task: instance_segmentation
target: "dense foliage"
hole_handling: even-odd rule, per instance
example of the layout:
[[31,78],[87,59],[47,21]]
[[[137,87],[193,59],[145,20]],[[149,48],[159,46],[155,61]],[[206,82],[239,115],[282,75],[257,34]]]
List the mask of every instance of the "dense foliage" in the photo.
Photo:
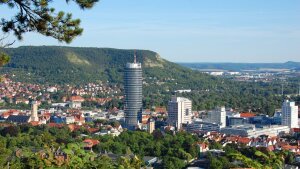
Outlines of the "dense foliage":
[[[72,132],[66,127],[59,128],[43,126],[34,127],[25,125],[19,126],[13,126],[0,127],[0,168],[8,167],[13,168],[95,168],[105,169],[124,168],[138,168],[148,165],[143,162],[143,157],[148,156],[159,157],[160,161],[154,168],[175,169],[185,168],[191,160],[196,159],[200,155],[197,143],[202,142],[203,139],[185,132],[180,132],[175,135],[171,133],[163,133],[158,130],[151,134],[141,131],[126,131],[116,137],[110,135],[100,136],[92,135],[83,128]],[[293,164],[294,154],[284,151],[270,152],[263,148],[251,148],[234,144],[228,144],[224,147],[218,143],[213,142],[208,144],[210,149],[223,149],[226,153],[218,157],[208,152],[208,157],[210,168],[216,169],[240,167],[251,168],[281,168],[283,164]],[[87,134],[89,138],[100,140],[100,144],[93,147],[93,151],[83,149],[83,140],[87,138],[80,135]],[[67,154],[67,158],[64,160],[56,157],[56,152]],[[110,158],[108,154],[114,154],[115,159]]]
[[[100,144],[93,148],[93,152],[84,150],[82,144],[83,138],[78,136],[82,133],[90,134],[83,129],[75,132],[70,132],[68,128],[50,128],[46,126],[35,127],[27,126],[10,126],[8,127],[0,128],[0,167],[10,166],[12,168],[37,168],[104,168],[139,168],[146,165],[140,160],[145,156],[156,156],[163,159],[161,168],[183,168],[187,161],[197,156],[197,149],[195,144],[198,138],[186,133],[180,133],[175,136],[169,134],[163,135],[158,130],[152,135],[148,133],[140,131],[132,132],[124,132],[118,137],[113,137],[109,135],[103,136],[91,136],[95,139],[99,140]],[[54,154],[57,150],[67,154],[69,159],[65,161],[57,159]],[[117,160],[113,161],[103,152],[113,153],[120,156]],[[133,153],[135,156],[131,157]]]
[[[105,48],[82,48],[42,46],[44,47],[22,47],[6,49],[2,49],[11,56],[11,61],[2,69],[12,74],[16,74],[16,78],[21,81],[41,83],[72,84],[80,84],[88,82],[95,82],[99,80],[103,81],[108,80],[111,82],[122,82],[123,68],[126,62],[133,61],[133,51],[129,50],[121,50]],[[155,60],[156,53],[149,51],[137,51],[138,60],[144,62],[144,60]]]
[[[34,0],[0,0],[0,5],[4,5],[16,12],[14,16],[8,19],[4,17],[0,19],[0,27],[4,33],[14,32],[13,33],[19,40],[22,39],[22,35],[27,32],[37,32],[46,36],[50,36],[60,41],[63,41],[68,43],[72,41],[74,38],[82,33],[83,29],[79,27],[80,23],[80,19],[72,19],[72,14],[70,13],[65,14],[62,10],[58,12],[52,7],[49,5],[54,1],[50,0],[40,0],[42,1]],[[83,9],[87,9],[93,7],[98,0],[90,0],[86,1],[78,0],[72,0]],[[70,0],[66,0],[67,4]]]
[[217,169],[238,168],[236,167],[243,168],[268,169],[281,169],[286,164],[290,164],[290,165],[294,164],[294,153],[287,151],[269,151],[264,147],[257,147],[259,148],[251,147],[247,147],[242,145],[232,144],[228,144],[223,148],[225,152],[224,155],[218,158],[209,153],[208,157],[210,161],[210,169]]

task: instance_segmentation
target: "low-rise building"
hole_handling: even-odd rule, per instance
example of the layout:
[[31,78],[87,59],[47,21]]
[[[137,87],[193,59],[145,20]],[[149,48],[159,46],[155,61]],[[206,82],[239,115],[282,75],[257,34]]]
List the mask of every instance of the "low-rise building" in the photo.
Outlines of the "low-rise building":
[[207,131],[219,131],[220,129],[220,124],[209,122],[203,121],[200,119],[194,119],[192,123],[188,125],[188,131],[192,132]]
[[257,128],[253,125],[237,125],[235,126],[234,126],[223,128],[219,131],[222,133],[230,135],[236,135],[244,137],[249,137],[249,138],[253,137],[257,137],[261,135],[275,136],[279,135],[283,133],[288,133],[290,130],[288,126],[274,125],[268,126],[264,126],[261,128]]

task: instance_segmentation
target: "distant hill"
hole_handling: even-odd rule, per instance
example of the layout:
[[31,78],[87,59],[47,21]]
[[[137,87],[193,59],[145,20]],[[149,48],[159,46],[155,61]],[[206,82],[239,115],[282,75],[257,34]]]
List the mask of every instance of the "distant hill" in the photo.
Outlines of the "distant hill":
[[[97,80],[107,80],[115,82],[119,82],[121,79],[120,75],[125,64],[125,63],[133,60],[133,50],[124,50],[104,48],[85,48],[69,47],[47,46],[22,46],[22,47],[6,49],[5,50],[11,57],[10,63],[5,66],[4,70],[16,74],[18,80],[31,82],[68,83],[76,83],[93,82]],[[162,65],[165,60],[160,60],[159,56],[154,52],[143,50],[137,51],[138,58],[145,66],[150,67],[156,65]]]
[[231,71],[235,71],[252,70],[258,70],[267,68],[270,69],[285,69],[296,70],[300,70],[300,62],[296,62],[288,61],[290,62],[280,63],[177,63],[183,66],[195,69],[215,69]]
[[[281,98],[276,96],[281,90],[281,85],[276,83],[272,84],[258,83],[238,82],[208,75],[168,61],[160,57],[158,53],[147,50],[136,50],[137,60],[142,63],[143,69],[144,84],[143,93],[144,97],[143,102],[145,108],[150,108],[154,105],[166,106],[166,104],[175,90],[186,89],[191,89],[192,93],[177,93],[177,96],[189,97],[193,102],[193,108],[198,110],[207,109],[211,109],[217,106],[222,106],[238,108],[245,110],[251,109],[260,113],[272,114],[277,107],[280,106]],[[16,81],[26,82],[55,84],[85,84],[89,82],[105,81],[122,86],[123,82],[123,72],[125,64],[133,61],[134,50],[129,50],[106,48],[92,48],[70,47],[46,46],[22,46],[24,47],[2,49],[11,56],[11,62],[4,67],[0,69],[0,73],[10,73]],[[287,91],[287,93],[295,93],[294,88],[290,87],[291,91]],[[216,67],[219,69],[225,67]]]
[[[95,82],[99,80],[107,80],[114,83],[122,83],[124,66],[128,62],[133,62],[133,58],[134,50],[129,50],[106,48],[92,48],[70,47],[48,46],[21,46],[23,47],[3,49],[11,56],[11,61],[1,71],[16,75],[14,78],[21,81],[44,83],[55,83],[62,84],[67,83],[78,84],[90,82]],[[195,79],[199,80],[199,79],[211,81],[215,81],[215,78],[207,75],[195,72],[189,69],[163,59],[155,52],[147,50],[137,50],[136,53],[138,61],[142,63],[144,77],[152,77],[158,80],[175,79],[177,83],[183,83],[187,84],[187,81],[191,82]],[[194,83],[199,83],[200,86],[204,84],[194,81]]]

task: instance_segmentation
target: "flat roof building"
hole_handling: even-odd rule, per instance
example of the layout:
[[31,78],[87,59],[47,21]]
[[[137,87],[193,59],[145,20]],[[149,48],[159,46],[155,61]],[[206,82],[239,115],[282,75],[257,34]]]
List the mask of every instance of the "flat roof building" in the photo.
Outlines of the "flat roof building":
[[176,96],[172,97],[171,101],[168,102],[168,123],[174,125],[179,131],[182,127],[182,124],[190,124],[192,121],[192,101],[186,98],[180,97],[174,97]]

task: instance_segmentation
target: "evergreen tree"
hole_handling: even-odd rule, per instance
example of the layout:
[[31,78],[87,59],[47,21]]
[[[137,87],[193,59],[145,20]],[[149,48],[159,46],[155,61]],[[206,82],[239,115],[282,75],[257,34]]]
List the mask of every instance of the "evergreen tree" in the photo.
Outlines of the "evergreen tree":
[[[73,19],[71,13],[67,13],[67,14],[62,11],[56,12],[55,9],[50,6],[52,0],[0,0],[0,5],[6,5],[13,10],[17,10],[17,13],[11,19],[1,18],[0,25],[4,33],[13,32],[14,34],[19,40],[22,39],[22,35],[27,32],[37,32],[41,34],[46,36],[50,36],[60,41],[69,43],[77,36],[81,34],[83,30],[80,26],[80,19]],[[71,0],[74,2],[82,9],[88,9],[93,7],[98,0]],[[70,0],[66,0],[67,4]]]

